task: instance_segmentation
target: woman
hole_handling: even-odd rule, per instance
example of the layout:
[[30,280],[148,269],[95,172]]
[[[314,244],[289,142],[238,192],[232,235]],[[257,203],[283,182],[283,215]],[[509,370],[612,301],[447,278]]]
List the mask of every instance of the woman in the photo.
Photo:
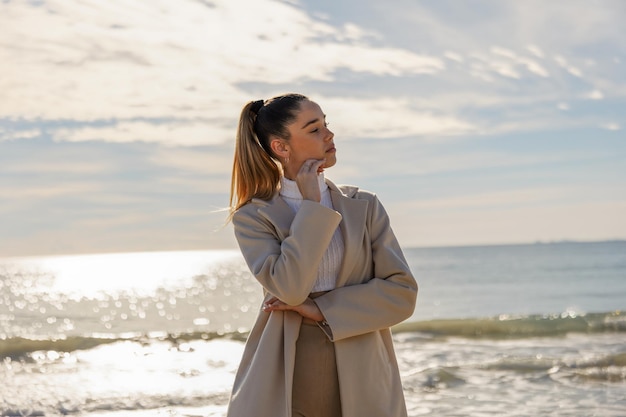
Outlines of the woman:
[[417,286],[390,226],[387,214],[375,195],[352,186],[337,186],[324,178],[324,171],[336,163],[334,135],[328,128],[324,113],[316,103],[299,94],[288,94],[265,101],[249,102],[242,110],[238,130],[231,188],[231,212],[236,238],[250,270],[264,288],[264,303],[247,341],[242,360],[236,376],[227,415],[231,417],[406,417],[406,408],[389,327],[408,318],[414,311]]

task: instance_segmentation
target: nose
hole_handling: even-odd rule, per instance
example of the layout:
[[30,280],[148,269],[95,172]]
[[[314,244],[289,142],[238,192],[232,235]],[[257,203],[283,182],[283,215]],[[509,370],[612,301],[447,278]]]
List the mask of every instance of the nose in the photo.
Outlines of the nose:
[[331,130],[326,127],[327,133],[324,140],[327,141],[329,141],[333,139],[334,138],[334,134]]

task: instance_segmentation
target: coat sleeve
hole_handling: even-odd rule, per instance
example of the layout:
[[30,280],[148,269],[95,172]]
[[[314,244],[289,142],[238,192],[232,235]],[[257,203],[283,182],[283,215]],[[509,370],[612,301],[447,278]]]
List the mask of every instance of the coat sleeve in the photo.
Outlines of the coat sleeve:
[[330,339],[334,341],[390,327],[410,317],[414,311],[418,287],[390,225],[389,218],[383,206],[375,195],[369,200],[372,208],[368,222],[370,231],[374,277],[361,284],[340,287],[314,299],[325,318],[322,328]]
[[267,291],[288,305],[298,305],[303,303],[309,295],[317,277],[318,266],[342,218],[341,214],[318,203],[304,200],[291,225],[289,235],[281,241],[272,223],[259,212],[259,206],[253,203],[249,203],[238,210],[233,217],[235,235],[243,255],[253,275]]

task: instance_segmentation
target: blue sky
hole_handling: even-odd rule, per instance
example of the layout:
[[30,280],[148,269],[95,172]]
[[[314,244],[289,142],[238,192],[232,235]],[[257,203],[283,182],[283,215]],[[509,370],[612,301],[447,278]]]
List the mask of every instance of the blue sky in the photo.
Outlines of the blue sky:
[[235,248],[231,226],[225,226],[234,135],[239,111],[245,102],[291,91],[304,93],[321,105],[335,134],[338,164],[326,173],[334,182],[355,184],[378,193],[386,207],[399,240],[404,247],[626,238],[626,35],[626,3],[619,0],[500,1],[496,0],[432,1],[194,0],[95,0],[3,1],[0,9],[0,256],[159,250]]

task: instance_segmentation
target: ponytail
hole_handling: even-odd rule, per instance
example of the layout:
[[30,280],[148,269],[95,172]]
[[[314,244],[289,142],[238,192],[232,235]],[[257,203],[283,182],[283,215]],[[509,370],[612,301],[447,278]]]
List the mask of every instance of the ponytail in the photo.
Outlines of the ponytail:
[[301,94],[288,94],[265,101],[251,101],[244,106],[241,113],[237,132],[230,191],[230,217],[241,207],[254,198],[268,200],[272,198],[278,189],[282,172],[270,147],[270,139],[275,136],[289,140],[287,125],[295,119],[301,102],[308,99]]
[[253,198],[259,198],[268,200],[274,195],[280,180],[281,171],[277,164],[262,147],[258,140],[253,128],[255,115],[251,109],[255,102],[251,102],[245,105],[241,113],[236,139],[234,159],[231,182],[230,201],[230,208],[231,214]]

